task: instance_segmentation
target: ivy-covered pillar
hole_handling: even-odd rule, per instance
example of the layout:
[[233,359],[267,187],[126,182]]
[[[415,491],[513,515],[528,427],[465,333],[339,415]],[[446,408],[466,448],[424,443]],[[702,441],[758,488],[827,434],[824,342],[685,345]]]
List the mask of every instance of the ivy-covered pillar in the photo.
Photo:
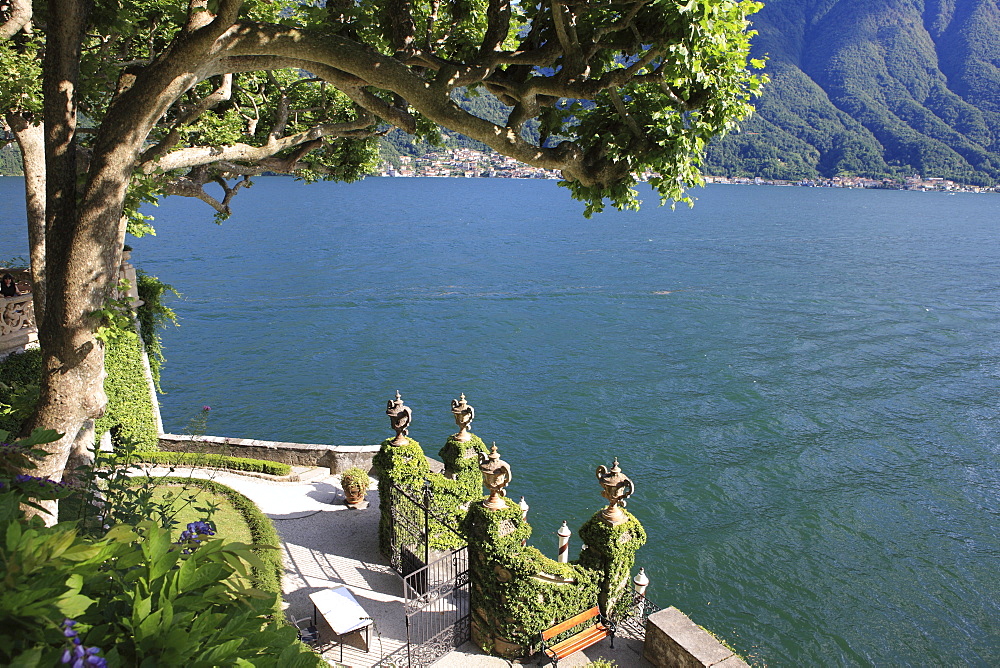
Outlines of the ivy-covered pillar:
[[486,652],[513,659],[529,656],[533,651],[539,632],[592,607],[596,603],[600,573],[572,564],[559,563],[541,554],[536,548],[523,545],[532,533],[520,505],[504,496],[502,489],[510,479],[510,468],[498,458],[495,446],[489,458],[481,457],[484,483],[491,491],[490,498],[472,503],[466,516],[465,527],[468,536],[471,591],[471,622],[472,640]]
[[[412,418],[412,410],[404,403],[398,390],[394,399],[388,401],[386,411],[392,428],[396,433],[395,437],[382,442],[380,451],[373,459],[373,471],[377,477],[380,502],[379,544],[381,552],[396,566],[395,550],[401,543],[393,519],[396,495],[391,492],[394,485],[419,500],[425,480],[429,473],[429,466],[423,451],[418,442],[408,437],[408,431]],[[406,508],[414,512],[408,503]],[[418,519],[414,515],[414,524]]]
[[522,518],[520,507],[511,500],[504,498],[506,507],[502,509],[488,509],[480,502],[472,503],[466,516],[465,528],[469,539],[469,562],[471,617],[471,633],[473,642],[487,652],[510,658],[525,656],[530,652],[523,623],[514,612],[520,606],[517,579],[522,579],[528,575],[515,565],[521,563],[522,541],[526,541],[531,533],[530,527]]
[[601,571],[602,577],[599,604],[603,613],[613,617],[619,611],[616,607],[629,585],[629,579],[635,560],[635,553],[647,541],[646,533],[640,522],[624,509],[626,499],[634,493],[634,484],[620,469],[616,457],[611,470],[602,465],[597,468],[596,475],[602,487],[602,496],[610,502],[608,506],[596,514],[581,527],[579,535],[585,546],[580,555],[580,565]]
[[629,601],[628,597],[622,597],[629,587],[631,570],[635,562],[635,553],[647,540],[646,532],[639,520],[626,511],[622,511],[625,516],[624,521],[613,525],[607,522],[602,515],[603,511],[597,513],[580,528],[579,535],[585,546],[580,555],[579,564],[585,567],[601,572],[600,593],[598,599],[601,610],[607,615],[613,614],[619,601]]
[[481,498],[483,481],[479,465],[479,456],[488,452],[488,448],[478,436],[470,433],[468,440],[462,441],[458,440],[455,435],[449,436],[445,444],[438,453],[445,465],[444,474],[440,478],[436,476],[432,477],[432,484],[435,497],[435,507],[439,507],[446,514],[455,514],[457,522],[460,523],[470,504]]
[[[405,445],[393,445],[394,439],[389,438],[382,442],[380,450],[373,459],[373,472],[378,481],[378,488],[380,504],[379,543],[381,553],[388,558],[393,559],[393,546],[398,542],[393,539],[394,523],[392,518],[396,495],[390,491],[393,485],[401,488],[416,499],[421,499],[424,482],[430,471],[428,463],[420,444],[415,440],[407,438]],[[414,523],[418,522],[418,518],[414,516]]]

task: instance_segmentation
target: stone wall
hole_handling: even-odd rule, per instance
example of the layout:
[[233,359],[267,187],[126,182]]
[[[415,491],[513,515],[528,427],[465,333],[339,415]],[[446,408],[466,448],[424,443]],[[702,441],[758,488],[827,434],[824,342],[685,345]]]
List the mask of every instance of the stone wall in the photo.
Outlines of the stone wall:
[[266,460],[284,463],[295,466],[312,466],[329,467],[332,473],[339,473],[354,465],[370,471],[372,459],[379,450],[379,445],[336,446],[332,445],[277,442],[228,437],[161,434],[159,440],[160,450],[175,452],[199,452]]
[[749,668],[748,664],[732,651],[675,607],[671,607],[651,614],[647,620],[643,653],[643,657],[658,668],[701,668],[705,667],[730,668]]

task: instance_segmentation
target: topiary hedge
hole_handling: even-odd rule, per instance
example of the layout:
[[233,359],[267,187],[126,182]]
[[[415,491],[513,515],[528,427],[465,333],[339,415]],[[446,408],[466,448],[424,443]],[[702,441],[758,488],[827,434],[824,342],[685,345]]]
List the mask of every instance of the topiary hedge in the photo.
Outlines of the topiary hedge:
[[152,401],[142,359],[142,344],[140,338],[119,336],[112,339],[105,344],[105,367],[107,374],[105,389],[108,399],[105,415],[95,422],[96,437],[98,441],[104,433],[111,430],[116,447],[123,442],[131,443],[138,452],[158,452],[159,436],[154,416]]
[[[207,453],[165,452],[138,452],[129,455],[128,460],[133,461],[174,466],[184,466],[214,468],[228,470],[253,472],[276,476],[289,476],[293,467],[284,463]],[[112,464],[116,461],[113,457]]]

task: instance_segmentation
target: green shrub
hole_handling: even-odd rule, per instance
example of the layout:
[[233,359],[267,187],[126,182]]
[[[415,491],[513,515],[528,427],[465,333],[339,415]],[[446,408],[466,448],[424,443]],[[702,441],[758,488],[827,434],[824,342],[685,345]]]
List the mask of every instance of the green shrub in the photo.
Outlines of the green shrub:
[[[152,401],[142,362],[142,346],[137,337],[114,337],[105,345],[105,367],[107,374],[104,385],[108,400],[105,416],[96,421],[96,434],[98,438],[112,428],[116,447],[129,442],[142,451],[157,451],[159,436],[154,417]],[[0,415],[0,429],[17,434],[36,401],[42,366],[41,350],[36,349],[13,354],[0,362],[0,403],[14,407],[15,411]]]
[[140,331],[149,360],[151,372],[156,388],[160,391],[160,370],[165,361],[162,351],[162,343],[159,332],[168,322],[178,326],[176,313],[163,302],[164,295],[169,292],[177,296],[181,296],[173,287],[162,282],[156,277],[137,269],[137,289],[139,298],[145,303],[136,310],[140,325]]
[[5,567],[0,593],[0,665],[21,666],[57,665],[66,650],[73,651],[75,642],[106,660],[109,666],[279,666],[319,668],[327,664],[296,639],[296,632],[280,614],[280,558],[274,528],[247,498],[226,487],[205,481],[196,482],[226,496],[244,516],[259,547],[215,537],[201,523],[192,523],[179,541],[173,542],[171,530],[149,520],[117,525],[97,538],[83,536],[72,521],[46,528],[40,518],[26,518],[21,505],[27,497],[42,499],[80,493],[76,487],[13,475],[26,465],[25,456],[45,456],[36,446],[57,439],[56,432],[37,430],[30,437],[0,450],[0,563]]
[[370,479],[366,470],[357,466],[352,466],[341,473],[341,485],[343,489],[347,490],[349,486],[359,486],[366,490],[370,483]]
[[[276,476],[286,476],[291,473],[292,467],[284,463],[207,453],[167,452],[136,452],[128,457],[129,461],[178,466],[204,467],[240,471],[253,472]],[[124,457],[111,462],[122,461]]]
[[23,399],[32,396],[37,397],[38,386],[41,373],[41,350],[34,349],[12,354],[0,362],[0,404],[15,407],[14,411],[0,415],[0,429],[13,434],[19,434],[25,417],[24,412]]
[[186,547],[171,542],[170,531],[147,521],[133,527],[118,525],[97,541],[79,536],[71,523],[45,527],[39,522],[23,522],[18,516],[16,496],[0,492],[0,527],[7,538],[0,547],[0,560],[8,566],[4,587],[0,591],[0,665],[59,665],[59,658],[68,645],[60,620],[73,619],[82,646],[98,648],[111,666],[161,665],[166,666],[273,665],[318,668],[326,663],[296,640],[296,630],[274,615],[281,596],[247,589],[240,583],[248,565],[259,561],[249,546],[212,537]]

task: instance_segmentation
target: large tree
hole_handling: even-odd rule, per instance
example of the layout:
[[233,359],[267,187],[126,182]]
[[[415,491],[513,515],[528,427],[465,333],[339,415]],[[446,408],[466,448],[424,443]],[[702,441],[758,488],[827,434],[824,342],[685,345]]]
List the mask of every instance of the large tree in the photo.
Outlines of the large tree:
[[[746,116],[762,79],[750,71],[748,15],[760,8],[755,2],[727,0],[545,0],[534,4],[499,0],[65,0],[0,0],[0,63],[13,74],[0,87],[5,123],[20,145],[25,164],[31,262],[44,372],[34,424],[65,433],[45,462],[48,474],[58,478],[81,424],[103,410],[103,354],[98,313],[112,293],[127,225],[142,225],[138,204],[168,193],[199,197],[226,216],[231,198],[248,177],[267,171],[346,180],[358,178],[375,164],[375,137],[393,127],[429,138],[443,125],[528,164],[559,171],[574,197],[585,202],[587,216],[609,201],[616,207],[635,207],[634,183],[644,175],[665,200],[682,198],[686,188],[699,182],[698,163],[707,142]],[[467,113],[452,100],[458,87],[491,93],[512,109],[502,126]],[[538,119],[542,139],[533,142],[523,130],[528,120]]]

